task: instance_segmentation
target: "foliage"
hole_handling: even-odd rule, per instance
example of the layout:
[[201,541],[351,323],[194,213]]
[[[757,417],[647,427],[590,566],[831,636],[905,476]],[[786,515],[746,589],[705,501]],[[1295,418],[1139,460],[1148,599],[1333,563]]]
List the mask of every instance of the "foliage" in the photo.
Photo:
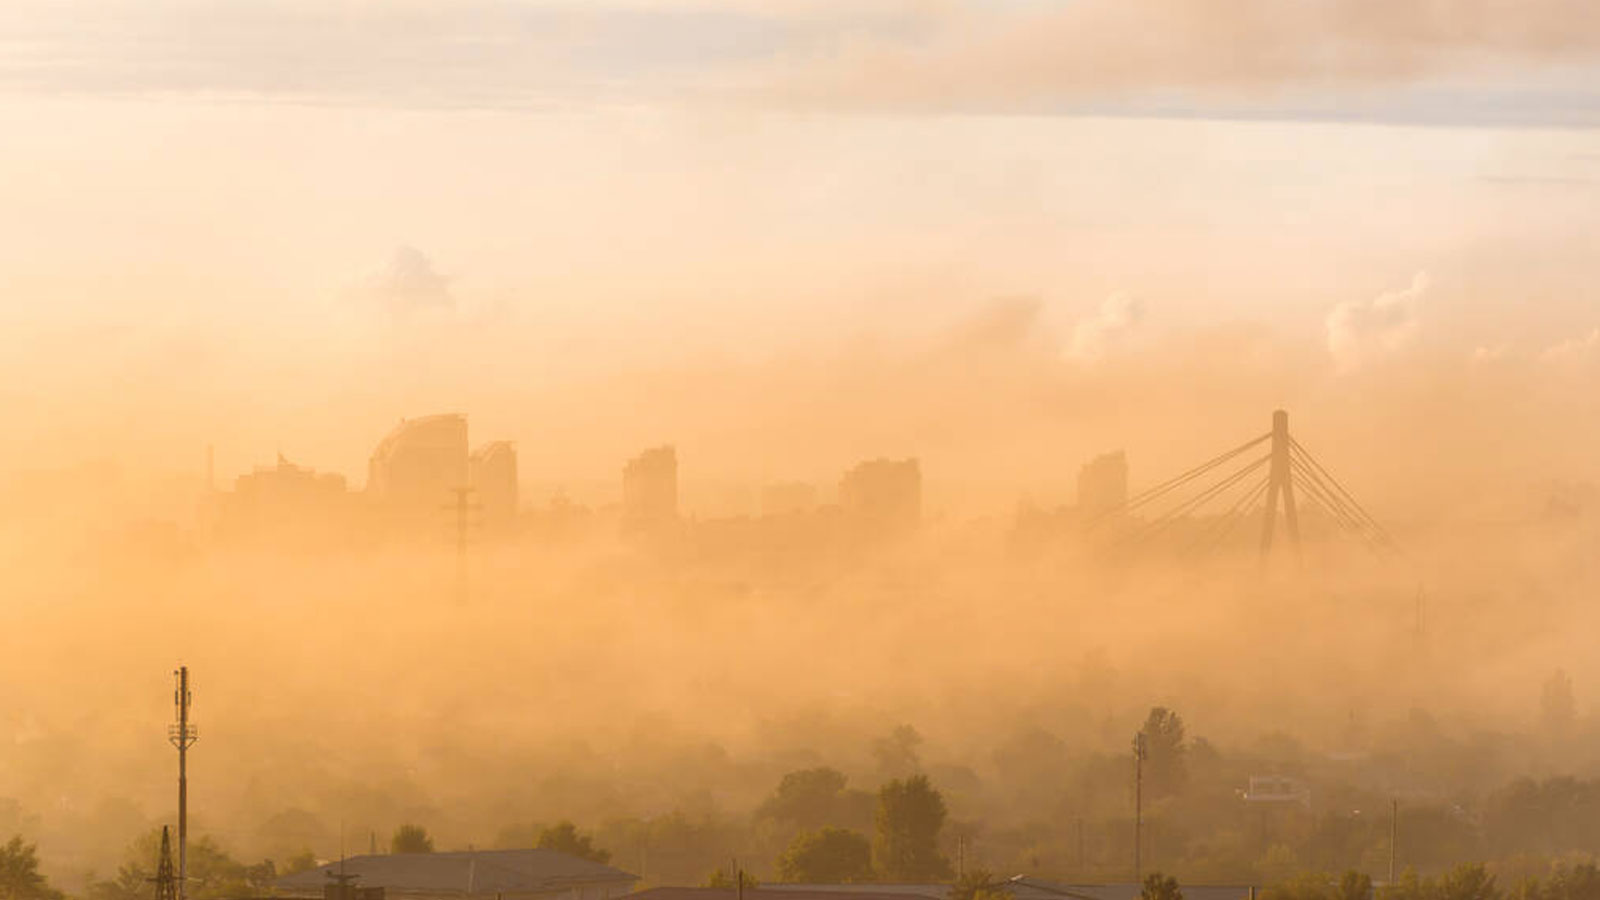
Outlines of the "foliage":
[[[261,894],[269,890],[277,875],[276,867],[268,860],[250,867],[235,859],[209,835],[190,842],[187,849],[188,896],[193,900],[209,900]],[[153,878],[160,852],[160,829],[154,829],[137,838],[128,850],[125,861],[112,880],[92,883],[87,892],[91,900],[146,900],[151,895]]]
[[1008,900],[1014,895],[1009,885],[997,880],[991,872],[979,869],[974,869],[957,878],[950,890],[947,900]]
[[889,735],[874,742],[873,751],[880,774],[888,778],[906,778],[922,770],[918,748],[923,741],[922,735],[909,725],[903,724],[896,727]]
[[813,831],[827,826],[870,827],[874,797],[866,792],[848,789],[846,775],[830,767],[817,767],[785,773],[774,792],[756,811],[756,820],[768,820],[790,828]]
[[39,871],[35,845],[26,843],[19,834],[0,847],[0,898],[7,900],[60,900],[62,893],[50,886],[47,880]]
[[1183,894],[1175,877],[1165,875],[1160,872],[1153,872],[1146,876],[1143,882],[1140,895],[1140,900],[1183,900]]
[[871,844],[867,837],[857,832],[846,829],[828,827],[815,831],[801,832],[778,859],[777,866],[779,879],[785,882],[818,883],[854,883],[871,881],[873,877]]
[[1185,728],[1181,718],[1177,713],[1164,707],[1153,707],[1139,732],[1144,738],[1146,757],[1144,772],[1146,790],[1150,798],[1157,799],[1181,793],[1187,782]]
[[924,775],[916,775],[906,779],[891,781],[880,788],[877,818],[877,839],[875,845],[876,868],[881,876],[889,881],[912,882],[940,881],[952,875],[948,860],[939,852],[938,839],[948,813],[943,798]]
[[289,857],[283,861],[280,871],[281,876],[288,876],[315,868],[319,865],[318,860],[311,850],[307,849],[300,853]]
[[391,840],[391,852],[397,854],[430,853],[434,851],[433,839],[422,826],[411,824],[403,824],[396,829]]
[[740,886],[739,881],[746,888],[759,887],[759,881],[740,867],[737,873],[738,882],[735,878],[735,873],[730,872],[730,868],[719,868],[712,872],[702,886],[709,888],[736,889]]
[[602,864],[609,863],[612,855],[609,851],[595,846],[592,835],[580,833],[572,821],[564,821],[545,829],[540,833],[537,844],[538,849],[553,850]]

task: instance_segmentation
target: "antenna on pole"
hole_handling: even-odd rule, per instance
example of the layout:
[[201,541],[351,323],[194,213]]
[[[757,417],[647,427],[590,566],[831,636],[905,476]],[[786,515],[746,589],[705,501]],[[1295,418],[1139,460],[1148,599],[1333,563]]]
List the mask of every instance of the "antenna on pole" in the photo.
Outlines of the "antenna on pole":
[[169,740],[178,751],[179,766],[178,789],[178,866],[176,878],[176,900],[186,900],[187,779],[186,774],[187,751],[197,740],[197,729],[188,721],[192,697],[189,687],[189,674],[186,666],[182,666],[174,673],[176,678],[175,703],[177,722],[168,729]]

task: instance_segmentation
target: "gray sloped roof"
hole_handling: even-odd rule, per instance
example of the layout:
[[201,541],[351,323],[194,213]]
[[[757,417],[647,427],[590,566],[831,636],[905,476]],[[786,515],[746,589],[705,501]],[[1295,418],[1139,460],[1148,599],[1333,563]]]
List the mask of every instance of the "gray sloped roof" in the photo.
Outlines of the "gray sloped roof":
[[549,891],[575,885],[637,881],[637,876],[612,867],[556,851],[528,849],[355,856],[277,880],[278,889],[295,896],[319,895],[340,871],[357,877],[354,882],[358,887],[382,887],[392,893],[483,894]]
[[[1131,882],[1108,884],[1066,884],[1051,882],[1029,876],[1017,876],[1004,883],[1012,890],[1014,900],[1138,900],[1142,887]],[[1248,900],[1251,888],[1246,885],[1201,885],[1179,884],[1185,900]]]

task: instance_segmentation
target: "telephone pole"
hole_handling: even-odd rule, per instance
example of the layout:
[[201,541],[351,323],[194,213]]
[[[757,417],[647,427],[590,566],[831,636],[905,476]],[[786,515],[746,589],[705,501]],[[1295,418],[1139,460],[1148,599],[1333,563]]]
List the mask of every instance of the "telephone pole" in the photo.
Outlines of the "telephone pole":
[[1398,830],[1398,798],[1391,800],[1391,820],[1388,877],[1388,883],[1391,885],[1395,884],[1397,875],[1396,871]]
[[169,740],[178,751],[179,765],[178,792],[178,864],[176,892],[176,900],[186,900],[187,783],[186,770],[187,750],[197,741],[197,729],[189,722],[189,713],[192,697],[189,688],[189,674],[186,666],[181,666],[175,673],[177,684],[175,695],[177,723],[169,727]]
[[1145,733],[1141,731],[1134,737],[1134,748],[1135,776],[1134,780],[1135,794],[1134,839],[1134,885],[1142,885],[1142,765],[1147,755]]
[[468,595],[468,578],[467,559],[468,537],[471,524],[471,513],[481,509],[481,506],[470,501],[470,496],[476,489],[470,486],[460,486],[449,489],[455,498],[455,502],[444,508],[455,513],[456,548],[456,574],[458,602],[466,602]]

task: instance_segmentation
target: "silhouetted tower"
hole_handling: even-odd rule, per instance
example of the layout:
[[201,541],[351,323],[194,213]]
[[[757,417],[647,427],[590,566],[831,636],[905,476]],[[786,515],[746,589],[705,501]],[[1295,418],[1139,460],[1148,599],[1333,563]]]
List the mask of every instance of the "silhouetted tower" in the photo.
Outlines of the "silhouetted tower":
[[178,864],[176,890],[176,900],[186,900],[187,785],[186,764],[187,750],[197,741],[197,731],[189,721],[189,711],[192,698],[189,688],[188,670],[185,665],[174,673],[177,680],[175,699],[177,723],[169,727],[169,739],[178,751],[179,763],[178,794]]
[[1288,428],[1288,412],[1278,409],[1273,415],[1268,486],[1263,518],[1260,554],[1264,560],[1273,545],[1278,503],[1281,495],[1284,513],[1284,521],[1288,535],[1298,557],[1300,550],[1300,538],[1293,483],[1291,455],[1291,439]]
[[450,489],[455,498],[454,503],[444,507],[455,514],[457,599],[461,602],[465,602],[468,594],[468,579],[467,556],[469,529],[472,525],[471,514],[481,509],[481,505],[471,502],[470,498],[476,489],[471,486],[459,486]]
[[169,829],[163,825],[162,830],[159,857],[155,876],[150,879],[156,886],[155,900],[177,900],[177,878],[174,870],[171,852]]

